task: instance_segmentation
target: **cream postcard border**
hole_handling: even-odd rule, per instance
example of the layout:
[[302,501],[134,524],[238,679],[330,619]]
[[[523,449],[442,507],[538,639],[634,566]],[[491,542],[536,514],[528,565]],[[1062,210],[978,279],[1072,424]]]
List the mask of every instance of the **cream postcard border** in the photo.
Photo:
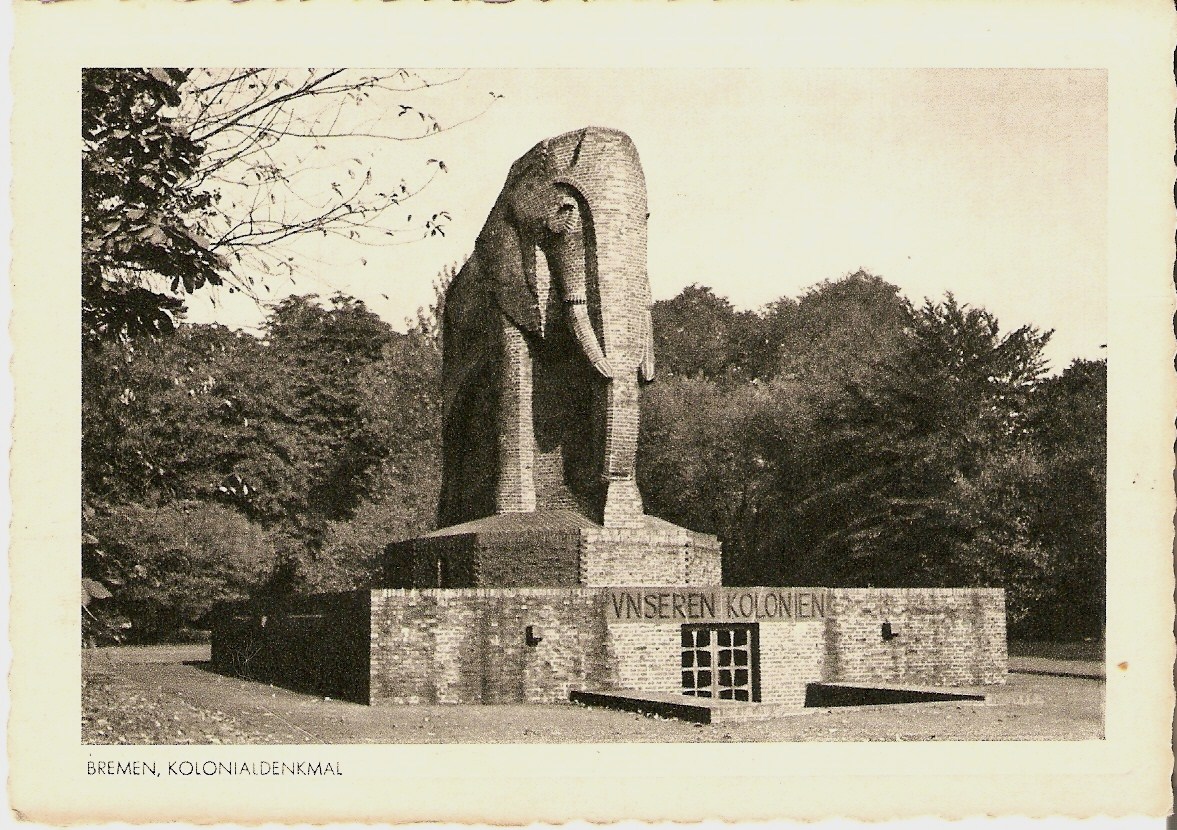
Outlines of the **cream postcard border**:
[[[1172,76],[1173,10],[1163,2],[747,3],[578,3],[306,2],[188,3],[88,0],[46,4],[17,0],[14,55],[12,324],[15,413],[12,457],[10,798],[23,816],[43,821],[227,821],[430,820],[513,822],[540,820],[855,818],[1165,814],[1169,808],[1173,587],[1173,335]],[[262,747],[82,747],[79,736],[78,588],[79,437],[79,71],[93,65],[913,67],[917,66],[1106,68],[1109,87],[1109,601],[1106,741],[1052,743],[529,745]],[[308,757],[339,761],[347,774],[331,781],[86,778],[85,761],[98,754],[108,759],[270,760]]]

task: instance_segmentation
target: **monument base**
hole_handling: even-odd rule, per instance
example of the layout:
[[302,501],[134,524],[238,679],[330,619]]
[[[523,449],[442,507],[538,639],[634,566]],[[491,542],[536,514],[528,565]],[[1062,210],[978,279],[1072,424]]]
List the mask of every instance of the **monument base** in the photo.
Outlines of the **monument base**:
[[670,585],[691,586],[718,585],[721,581],[721,545],[715,536],[694,532],[649,515],[639,516],[627,527],[605,527],[572,510],[546,510],[524,513],[504,513],[444,528],[418,538],[395,543],[387,548],[383,585],[390,588],[585,587],[616,585]]
[[[915,589],[855,588],[629,586],[609,588],[381,589],[297,598],[279,606],[230,605],[220,608],[212,640],[212,661],[216,670],[362,703],[411,704],[567,703],[573,691],[638,693],[689,701],[727,701],[802,709],[814,684],[838,684],[866,691],[891,688],[973,686],[1004,683],[1007,669],[1004,593],[1001,589]],[[811,705],[839,705],[826,699]]]

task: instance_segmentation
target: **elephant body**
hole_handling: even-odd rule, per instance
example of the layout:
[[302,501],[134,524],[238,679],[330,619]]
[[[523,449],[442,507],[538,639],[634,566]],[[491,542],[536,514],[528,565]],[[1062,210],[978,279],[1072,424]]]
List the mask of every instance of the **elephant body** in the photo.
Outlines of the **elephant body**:
[[479,237],[473,254],[446,292],[443,326],[443,475],[439,520],[445,526],[500,513],[570,508],[605,526],[625,526],[641,520],[642,506],[634,478],[640,383],[653,379],[650,293],[646,268],[646,192],[636,148],[623,132],[590,127],[541,142],[515,163]]

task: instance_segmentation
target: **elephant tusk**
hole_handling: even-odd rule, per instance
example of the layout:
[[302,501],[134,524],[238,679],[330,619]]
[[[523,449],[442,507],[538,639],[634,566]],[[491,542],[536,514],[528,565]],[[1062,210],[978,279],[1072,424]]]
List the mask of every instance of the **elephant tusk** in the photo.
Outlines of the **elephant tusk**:
[[643,381],[650,382],[654,379],[655,369],[653,342],[652,322],[650,310],[648,308],[642,318],[643,329],[642,336],[642,355],[639,367],[640,376]]
[[613,371],[605,356],[590,322],[587,311],[586,299],[579,295],[565,297],[565,304],[571,319],[573,333],[583,352],[596,371],[609,380],[613,377]]

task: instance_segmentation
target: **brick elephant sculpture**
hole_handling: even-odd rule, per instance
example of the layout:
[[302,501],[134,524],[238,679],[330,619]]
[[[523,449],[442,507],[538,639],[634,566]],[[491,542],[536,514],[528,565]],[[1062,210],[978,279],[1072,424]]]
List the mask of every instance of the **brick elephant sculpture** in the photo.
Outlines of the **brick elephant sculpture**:
[[644,513],[634,476],[638,428],[639,385],[654,376],[649,286],[646,268],[647,203],[644,177],[634,143],[621,131],[589,127],[541,142],[515,162],[469,258],[446,292],[443,322],[443,477],[439,519],[442,527],[495,514],[570,508],[605,526],[627,526]]

